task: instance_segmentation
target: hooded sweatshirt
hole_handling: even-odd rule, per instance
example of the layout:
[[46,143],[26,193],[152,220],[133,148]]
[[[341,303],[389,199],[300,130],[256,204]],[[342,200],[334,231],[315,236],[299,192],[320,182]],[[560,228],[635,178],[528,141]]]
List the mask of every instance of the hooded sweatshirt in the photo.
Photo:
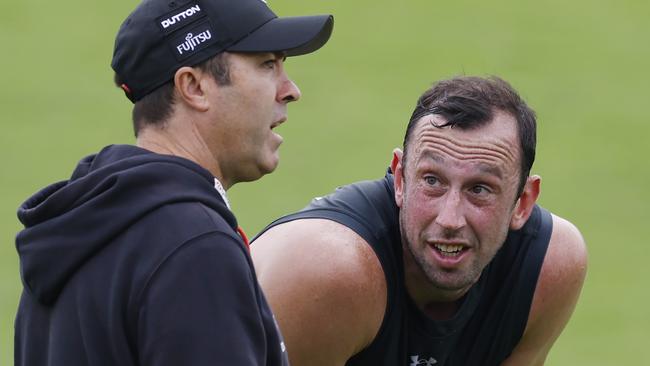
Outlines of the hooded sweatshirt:
[[199,165],[182,158],[156,154],[133,146],[114,145],[83,159],[68,180],[48,186],[27,200],[18,210],[18,217],[25,227],[17,236],[16,245],[20,259],[20,269],[24,287],[15,321],[15,365],[287,365],[282,340],[270,310],[259,287],[246,246],[236,231],[237,222],[214,187],[214,177]]

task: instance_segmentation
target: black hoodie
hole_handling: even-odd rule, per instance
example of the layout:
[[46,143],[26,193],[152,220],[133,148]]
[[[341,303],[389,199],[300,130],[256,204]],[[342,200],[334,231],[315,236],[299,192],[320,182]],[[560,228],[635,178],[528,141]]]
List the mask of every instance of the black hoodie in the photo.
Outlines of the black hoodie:
[[69,180],[53,184],[28,199],[18,210],[18,217],[26,228],[17,235],[16,243],[24,287],[15,323],[15,365],[286,365],[286,353],[269,308],[259,288],[246,246],[236,232],[237,222],[215,189],[213,176],[199,165],[182,158],[160,155],[132,146],[114,145],[82,160]]

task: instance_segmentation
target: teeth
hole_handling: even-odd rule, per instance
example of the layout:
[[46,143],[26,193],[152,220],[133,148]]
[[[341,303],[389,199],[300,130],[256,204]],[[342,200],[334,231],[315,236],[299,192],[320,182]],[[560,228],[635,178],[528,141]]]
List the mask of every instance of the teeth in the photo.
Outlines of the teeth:
[[454,245],[434,244],[435,248],[439,250],[442,254],[447,255],[456,255],[460,253],[462,251],[463,247],[462,245]]

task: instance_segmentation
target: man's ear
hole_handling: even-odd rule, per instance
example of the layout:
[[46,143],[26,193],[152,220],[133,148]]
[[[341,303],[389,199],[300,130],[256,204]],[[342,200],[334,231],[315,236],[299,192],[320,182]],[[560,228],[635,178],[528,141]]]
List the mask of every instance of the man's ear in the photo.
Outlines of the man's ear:
[[397,164],[401,161],[403,153],[401,149],[397,148],[396,147],[393,151],[392,159],[390,164],[390,168],[394,175],[396,168]]
[[534,175],[527,178],[523,191],[517,201],[511,218],[510,227],[511,230],[518,230],[524,225],[530,216],[540,193],[541,177],[536,175]]
[[399,148],[393,149],[393,156],[390,167],[392,172],[394,176],[394,180],[395,200],[398,207],[402,208],[403,198],[403,171],[402,160],[403,152]]
[[178,98],[191,108],[201,111],[205,111],[209,108],[209,103],[206,92],[209,86],[206,82],[207,73],[195,68],[184,66],[177,70],[174,77],[175,88]]

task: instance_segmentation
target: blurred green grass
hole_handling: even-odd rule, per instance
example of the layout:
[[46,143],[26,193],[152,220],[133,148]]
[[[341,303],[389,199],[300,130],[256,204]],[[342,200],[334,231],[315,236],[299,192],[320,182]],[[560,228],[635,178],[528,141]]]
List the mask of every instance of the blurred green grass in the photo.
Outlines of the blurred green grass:
[[[639,1],[548,1],[526,2],[511,0],[438,2],[424,1],[275,1],[269,3],[279,15],[333,13],[336,17],[334,34],[327,46],[315,54],[289,60],[285,67],[304,93],[301,101],[290,106],[288,122],[279,129],[285,138],[280,168],[273,174],[255,183],[237,185],[229,192],[235,213],[250,235],[275,218],[305,205],[312,197],[329,192],[338,185],[381,176],[390,159],[392,148],[401,145],[404,127],[417,96],[435,80],[461,74],[498,75],[510,81],[539,113],[538,158],[533,170],[543,177],[542,205],[577,224],[587,241],[590,253],[590,270],[575,315],[548,358],[548,365],[650,365],[650,321],[648,280],[650,276],[647,215],[650,183],[648,142],[650,115],[647,107],[650,57],[650,3]],[[13,319],[21,288],[13,237],[20,228],[14,210],[27,196],[48,183],[66,178],[78,159],[110,143],[131,143],[130,104],[113,85],[110,63],[114,35],[126,14],[137,4],[133,1],[106,2],[71,0],[65,3],[24,1],[8,4],[0,15],[0,42],[3,46],[0,77],[0,120],[6,131],[0,135],[1,170],[0,229],[0,364],[11,364]]]

